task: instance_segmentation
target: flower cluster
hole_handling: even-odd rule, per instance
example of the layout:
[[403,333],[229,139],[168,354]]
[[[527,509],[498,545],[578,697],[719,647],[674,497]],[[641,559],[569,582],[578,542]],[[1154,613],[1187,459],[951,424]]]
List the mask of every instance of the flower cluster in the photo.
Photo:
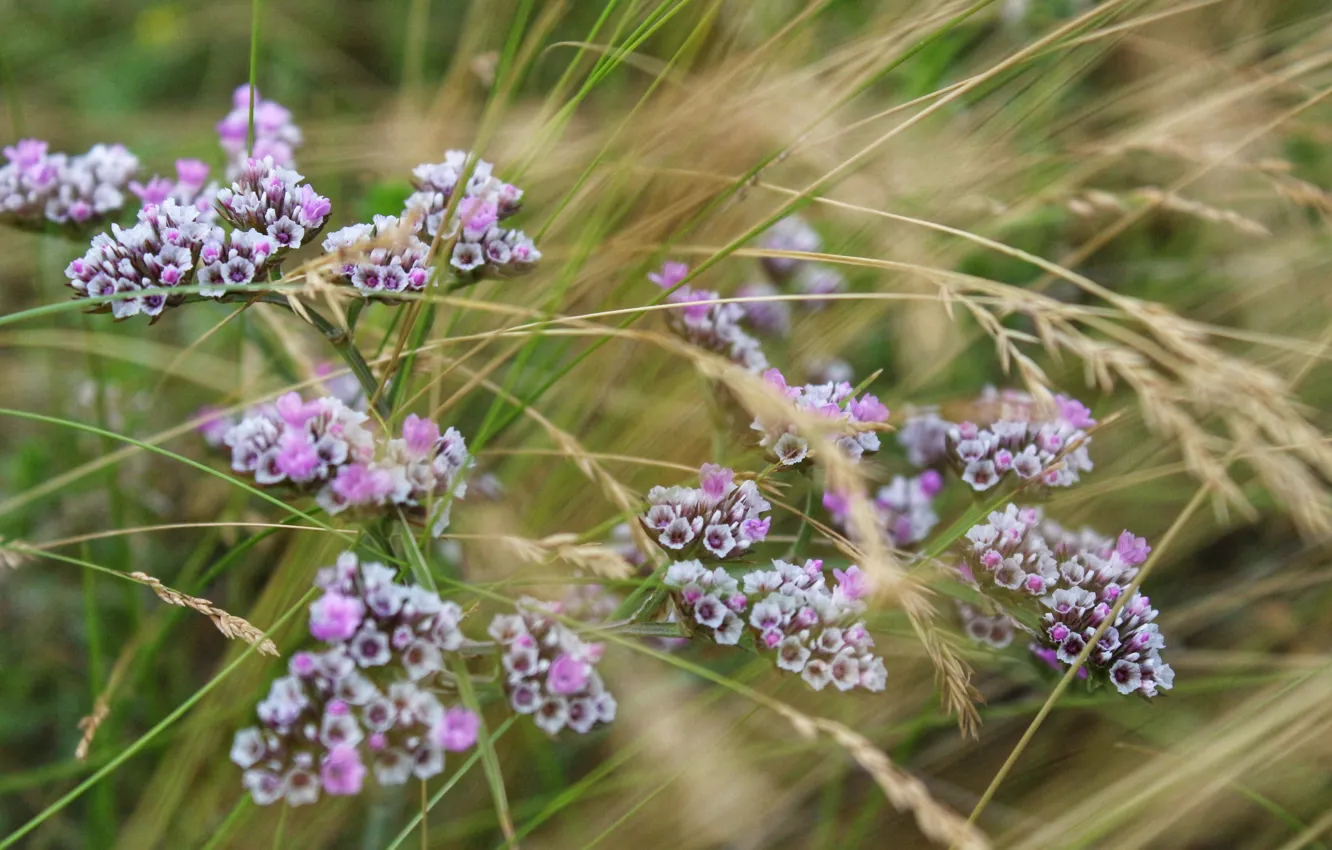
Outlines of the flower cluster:
[[[847,426],[835,442],[853,462],[865,455],[875,453],[881,448],[876,426],[887,421],[890,411],[874,396],[867,393],[857,397],[853,395],[853,386],[848,382],[819,384],[791,387],[777,369],[768,369],[763,376],[765,381],[778,389],[800,409],[842,421]],[[809,440],[799,434],[795,424],[765,422],[761,418],[755,420],[751,427],[762,434],[759,444],[779,463],[785,466],[797,466],[810,458],[811,450]]]
[[[765,256],[760,259],[760,265],[769,280],[748,284],[744,289],[745,294],[756,295],[777,294],[785,290],[811,296],[826,295],[844,291],[846,287],[845,277],[834,268],[825,264],[791,257]],[[789,216],[780,220],[765,232],[760,241],[761,248],[774,251],[817,252],[822,248],[821,236],[806,222],[797,216]],[[755,302],[746,306],[752,327],[785,336],[790,330],[789,311],[786,302]],[[800,306],[811,311],[822,309],[827,302],[817,297],[796,301]]]
[[975,421],[947,422],[930,409],[909,418],[898,436],[912,463],[928,466],[943,460],[960,473],[963,480],[976,491],[987,491],[1007,476],[1023,481],[1035,479],[1048,487],[1068,487],[1080,481],[1080,474],[1093,468],[1088,449],[1091,439],[1085,429],[1097,424],[1086,407],[1076,400],[1062,395],[1055,396],[1055,417],[1042,419],[1032,396],[1022,392],[1009,390],[999,392],[990,387],[974,405]]
[[[719,293],[707,290],[694,290],[686,285],[668,295],[668,303],[684,305],[680,309],[668,311],[667,318],[670,329],[677,335],[691,344],[722,355],[752,372],[762,372],[768,365],[759,340],[749,334],[740,324],[746,319],[746,310],[742,305],[733,303],[718,303]],[[653,273],[648,276],[651,281],[664,289],[669,289],[680,283],[689,272],[685,264],[667,262],[659,273]]]
[[[148,289],[169,289],[189,285],[194,279],[196,268],[210,246],[218,244],[222,237],[221,228],[201,220],[197,209],[168,200],[159,205],[148,205],[139,211],[137,225],[127,229],[113,223],[111,234],[98,234],[83,257],[72,261],[64,272],[79,298],[109,296],[119,293],[136,293]],[[99,311],[110,310],[117,320],[141,313],[156,318],[168,305],[182,301],[184,296],[152,291],[141,295],[129,295],[98,307]]]
[[260,725],[240,730],[235,737],[230,758],[243,769],[243,784],[259,806],[283,800],[292,807],[316,802],[320,795],[356,795],[362,790],[368,763],[381,786],[403,785],[411,778],[427,779],[442,772],[446,751],[463,751],[475,744],[480,719],[468,709],[442,705],[435,680],[444,669],[444,654],[458,649],[465,640],[459,628],[460,607],[423,588],[395,584],[395,571],[379,563],[360,563],[354,553],[344,552],[334,566],[321,570],[315,581],[324,594],[310,606],[310,633],[327,648],[292,655],[288,674],[274,681],[267,697],[256,706]]
[[754,544],[763,540],[770,529],[771,519],[760,516],[772,507],[762,496],[754,480],[745,480],[736,485],[733,470],[706,463],[700,470],[700,486],[696,488],[677,486],[669,487],[655,486],[647,493],[648,509],[639,519],[647,533],[674,557],[686,557],[705,549],[709,557],[721,559],[741,556]]
[[[316,492],[316,502],[331,515],[353,508],[380,509],[393,505],[432,523],[432,533],[438,536],[447,526],[452,499],[463,497],[466,488],[461,475],[473,463],[461,434],[452,427],[442,433],[435,423],[410,414],[403,423],[402,437],[383,441],[365,426],[368,416],[349,407],[336,397],[326,396],[307,403],[294,391],[232,423],[221,436],[221,443],[230,448],[234,471],[253,474],[257,484],[270,486],[287,483],[303,490]],[[205,439],[221,428],[211,419],[206,425]],[[425,516],[431,499],[437,499],[432,517]]]
[[[1073,663],[1146,561],[1150,549],[1145,540],[1125,531],[1117,539],[1105,538],[1091,531],[1071,532],[1042,517],[1038,509],[1020,509],[1011,504],[968,531],[963,557],[972,576],[982,583],[1009,592],[1015,600],[1039,600],[1041,621],[1037,636],[1039,644],[1065,665]],[[1114,685],[1121,693],[1137,692],[1149,697],[1173,685],[1173,670],[1159,658],[1164,641],[1154,621],[1158,612],[1150,606],[1148,598],[1135,591],[1087,657],[1093,675]]]
[[[743,307],[745,322],[757,332],[786,337],[791,331],[791,311],[789,302],[781,300],[747,302],[737,306]],[[741,286],[736,292],[737,297],[746,298],[768,298],[778,296],[782,293],[776,286],[766,281],[755,281]]]
[[[808,223],[798,216],[789,216],[780,220],[765,232],[760,241],[761,246],[766,250],[811,253],[819,251],[822,246],[821,237]],[[788,280],[801,268],[807,265],[807,261],[789,257],[763,257],[760,262],[764,270],[771,278],[780,283]]]
[[[502,228],[497,224],[518,212],[522,205],[523,191],[493,175],[493,164],[483,160],[476,160],[470,177],[467,181],[443,236],[457,236],[449,262],[463,281],[471,282],[485,278],[506,278],[529,272],[542,257],[532,240],[521,231]],[[408,199],[404,216],[417,222],[432,239],[439,235],[452,198],[466,171],[469,153],[452,149],[446,153],[444,162],[418,165],[412,172],[416,190]]]
[[182,206],[194,206],[199,212],[199,220],[212,224],[216,222],[217,212],[214,206],[219,188],[216,181],[209,182],[210,167],[198,159],[178,159],[175,164],[177,175],[175,180],[155,175],[145,185],[133,180],[129,184],[129,189],[140,199],[144,206],[159,205],[170,199]]
[[517,614],[497,615],[489,625],[489,634],[501,646],[506,692],[514,712],[532,716],[535,724],[548,734],[555,735],[566,727],[580,734],[586,733],[599,723],[605,724],[614,720],[617,704],[594,668],[603,654],[603,645],[585,643],[571,630],[557,621],[552,615],[559,613],[559,606],[525,597],[517,602]]
[[293,250],[314,239],[325,224],[331,208],[330,200],[316,193],[312,187],[301,182],[304,178],[301,174],[277,164],[272,156],[246,159],[230,188],[218,190],[217,199],[219,212],[228,223],[243,230],[257,230],[275,241],[279,251]]
[[371,296],[423,291],[431,279],[431,271],[426,262],[430,248],[398,217],[375,215],[372,224],[355,224],[329,234],[323,242],[324,251],[332,253],[341,251],[349,259],[340,266],[341,275],[364,295]]
[[964,602],[957,602],[957,608],[965,634],[974,641],[998,649],[1003,649],[1011,644],[1014,633],[1013,619],[1004,612],[988,615],[978,607]]
[[220,143],[228,157],[227,177],[234,180],[244,169],[248,158],[262,159],[271,158],[276,165],[282,167],[294,167],[294,151],[303,141],[300,129],[292,122],[290,111],[274,101],[262,99],[256,89],[254,96],[254,142],[252,150],[247,151],[250,110],[250,86],[242,83],[233,93],[233,109],[216,125]]
[[[896,476],[890,484],[879,489],[872,503],[877,525],[881,529],[885,542],[895,547],[903,547],[922,542],[938,522],[938,517],[933,508],[933,500],[942,488],[942,477],[933,469],[914,477]],[[830,491],[823,495],[823,504],[839,525],[850,531],[847,521],[848,501],[844,495]]]
[[873,641],[863,623],[857,619],[865,607],[861,599],[868,590],[864,574],[856,566],[834,571],[836,586],[830,589],[824,578],[821,560],[808,560],[802,566],[775,559],[770,570],[759,569],[749,572],[739,582],[719,567],[709,570],[696,561],[677,562],[669,566],[665,580],[685,621],[706,631],[718,645],[735,645],[748,632],[759,650],[775,652],[778,668],[798,674],[817,691],[830,684],[843,691],[859,687],[871,691],[884,690],[887,673],[882,658],[872,654]]
[[940,417],[937,408],[925,408],[910,411],[904,423],[897,433],[897,442],[905,449],[907,461],[916,467],[929,467],[942,463],[948,456],[948,434],[953,425]]
[[124,203],[124,191],[139,165],[137,158],[121,145],[96,145],[84,154],[72,156],[61,153],[48,153],[48,143],[35,139],[25,139],[2,149],[7,162],[0,169],[0,223],[28,230],[41,230],[52,224],[77,228],[94,224],[121,209]]

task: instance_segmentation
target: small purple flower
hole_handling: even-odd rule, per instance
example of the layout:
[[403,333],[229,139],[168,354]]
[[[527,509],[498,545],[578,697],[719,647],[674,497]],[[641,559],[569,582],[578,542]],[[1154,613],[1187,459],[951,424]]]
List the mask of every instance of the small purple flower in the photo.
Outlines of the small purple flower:
[[436,745],[445,750],[456,752],[464,751],[474,745],[477,739],[480,725],[480,718],[469,709],[455,707],[447,710],[431,731]]
[[320,774],[324,789],[330,795],[349,796],[358,794],[361,790],[366,770],[361,760],[359,752],[355,747],[343,745],[332,748],[324,758],[321,767]]
[[1125,529],[1118,538],[1115,549],[1121,560],[1130,566],[1144,564],[1151,549],[1145,538],[1137,537]]
[[649,274],[647,279],[664,289],[670,289],[680,283],[688,274],[689,269],[687,264],[676,262],[666,262],[659,272]]
[[547,687],[552,693],[567,695],[579,692],[586,687],[590,666],[585,662],[567,653],[562,653],[552,662],[547,675]]
[[355,634],[364,616],[365,610],[364,603],[358,598],[350,597],[334,592],[328,592],[310,605],[310,629],[312,636],[319,640],[328,641],[340,641],[349,639]]
[[418,455],[424,455],[434,448],[440,437],[440,428],[434,421],[420,418],[415,414],[409,414],[403,424],[403,438],[406,443],[408,450]]
[[849,600],[855,601],[867,597],[870,591],[868,578],[858,566],[852,565],[845,571],[834,568],[833,573],[844,596]]

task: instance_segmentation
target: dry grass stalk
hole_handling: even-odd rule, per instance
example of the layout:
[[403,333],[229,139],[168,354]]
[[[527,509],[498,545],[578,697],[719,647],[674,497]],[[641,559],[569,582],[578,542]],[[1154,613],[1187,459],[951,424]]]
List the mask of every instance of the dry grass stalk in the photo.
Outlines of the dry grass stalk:
[[164,586],[159,579],[141,572],[133,572],[128,574],[130,578],[148,586],[165,602],[172,605],[189,608],[207,616],[226,638],[243,640],[256,648],[259,653],[276,657],[280,655],[274,643],[264,636],[264,632],[243,619],[214,606],[210,601],[188,595]]
[[502,536],[496,540],[517,558],[530,564],[543,564],[553,559],[562,560],[582,570],[601,577],[616,579],[632,577],[634,571],[631,565],[621,556],[604,545],[595,543],[579,543],[577,535],[569,533],[551,535],[538,541],[514,536]]
[[801,735],[812,740],[822,731],[840,746],[875,780],[891,804],[899,811],[912,813],[921,832],[938,844],[961,850],[982,850],[991,846],[985,835],[958,814],[933,798],[922,781],[898,769],[887,755],[864,736],[841,723],[824,718],[805,715],[783,704],[774,702],[771,706],[788,720]]

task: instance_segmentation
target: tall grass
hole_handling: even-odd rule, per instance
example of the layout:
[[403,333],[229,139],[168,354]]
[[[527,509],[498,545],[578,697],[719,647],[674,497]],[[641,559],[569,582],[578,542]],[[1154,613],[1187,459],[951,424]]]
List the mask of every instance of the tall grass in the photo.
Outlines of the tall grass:
[[[160,172],[179,154],[212,155],[212,124],[245,78],[293,108],[306,136],[299,170],[334,201],[333,228],[400,210],[412,166],[467,147],[525,188],[524,223],[546,256],[532,275],[362,308],[350,334],[337,325],[349,297],[317,250],[290,262],[267,303],[183,305],[155,324],[81,315],[60,271],[84,246],[52,236],[0,231],[0,349],[9,377],[0,393],[0,847],[915,847],[1322,847],[1332,795],[1327,543],[1332,529],[1330,238],[1332,17],[1322,3],[1291,0],[915,2],[656,0],[328,3],[5,7],[3,139],[39,134],[66,151],[121,139]],[[226,752],[303,635],[313,573],[355,541],[462,603],[476,622],[523,594],[557,599],[571,587],[598,583],[618,596],[624,618],[663,598],[659,576],[635,572],[604,544],[654,484],[683,482],[705,461],[766,475],[773,535],[746,563],[799,555],[861,564],[881,589],[867,618],[890,670],[885,693],[811,691],[756,655],[699,641],[672,652],[645,638],[673,632],[658,622],[599,632],[620,717],[604,732],[552,740],[510,711],[476,666],[456,669],[462,699],[485,716],[480,746],[433,780],[289,810],[251,805]],[[824,479],[772,476],[746,431],[774,402],[755,378],[667,332],[665,295],[645,278],[667,259],[691,264],[685,283],[739,303],[815,300],[809,295],[733,297],[767,256],[835,265],[850,283],[764,351],[790,377],[843,357],[902,422],[913,406],[965,404],[986,384],[1078,395],[1095,409],[1094,471],[1042,504],[1062,524],[1145,534],[1155,549],[1139,578],[1160,610],[1177,687],[1150,703],[1036,669],[1019,646],[999,651],[968,641],[955,617],[957,539],[1002,498],[949,486],[932,536],[914,553],[832,530],[815,494]],[[392,520],[369,529],[239,479],[194,436],[203,403],[239,409],[317,385],[322,361],[361,372],[390,426],[412,411],[457,426],[504,493],[459,501],[442,546]],[[883,453],[855,467],[825,452],[828,485],[878,486],[906,467],[890,433]],[[758,237],[794,212],[823,234],[820,252],[770,251]]]

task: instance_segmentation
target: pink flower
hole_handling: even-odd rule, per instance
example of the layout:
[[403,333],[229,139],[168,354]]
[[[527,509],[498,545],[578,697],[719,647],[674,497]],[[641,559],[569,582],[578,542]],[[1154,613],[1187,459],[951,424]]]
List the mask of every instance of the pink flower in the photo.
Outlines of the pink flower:
[[700,472],[700,480],[703,493],[713,500],[720,500],[726,493],[734,478],[734,473],[731,469],[708,463],[702,466]]
[[1091,417],[1089,409],[1078,400],[1062,395],[1055,395],[1055,401],[1060,417],[1075,428],[1086,428],[1096,425],[1096,420]]
[[275,462],[277,469],[294,481],[301,482],[311,480],[321,463],[321,459],[303,432],[287,431],[282,436],[278,453]]
[[45,157],[48,147],[46,142],[35,139],[24,139],[19,141],[13,146],[6,146],[3,150],[5,157],[19,169],[28,169],[42,161]]
[[864,422],[886,422],[890,413],[889,409],[874,396],[866,393],[859,399],[852,399],[848,405],[848,409],[855,419]]
[[201,188],[206,183],[210,170],[209,166],[200,160],[184,158],[175,162],[179,184],[194,189]]
[[647,279],[664,289],[671,289],[687,276],[689,270],[686,264],[675,262],[666,262],[659,273],[650,273]]
[[1118,538],[1115,551],[1126,565],[1137,565],[1145,562],[1151,549],[1144,538],[1135,536],[1125,529]]
[[478,234],[483,234],[498,221],[498,212],[495,202],[476,196],[463,198],[459,208],[459,213],[465,230]]
[[432,731],[435,742],[445,750],[456,752],[464,751],[475,744],[480,724],[478,716],[471,711],[464,708],[455,707],[448,709],[434,727]]
[[831,514],[838,517],[845,516],[849,510],[849,499],[842,493],[831,491],[825,491],[822,500],[824,508]]
[[551,664],[547,676],[547,687],[552,693],[566,695],[580,692],[586,687],[590,670],[590,666],[585,662],[567,653],[561,653]]
[[135,181],[130,181],[128,185],[130,190],[146,204],[160,204],[169,198],[174,187],[171,181],[163,177],[155,176],[146,185]]
[[834,575],[843,594],[850,600],[858,600],[868,595],[870,589],[867,576],[855,564],[845,570],[833,569]]
[[331,203],[328,198],[318,195],[309,184],[302,184],[299,199],[301,207],[301,212],[304,222],[307,226],[318,227],[331,210]]
[[403,423],[403,437],[409,450],[418,455],[425,455],[433,449],[440,436],[440,431],[438,426],[435,422],[410,414]]
[[935,470],[927,470],[918,477],[919,486],[922,493],[928,498],[932,498],[940,492],[943,486],[943,479],[939,472]]
[[336,477],[331,485],[334,493],[345,503],[353,505],[374,503],[383,498],[391,489],[392,483],[386,471],[358,463],[352,463],[340,468]]
[[297,392],[289,392],[278,398],[275,405],[278,413],[285,423],[294,428],[301,428],[311,419],[320,413],[321,409],[317,401],[305,403]]
[[360,792],[366,771],[361,761],[359,753],[355,747],[344,745],[337,745],[330,750],[323,760],[321,767],[321,778],[324,789],[329,795],[354,795]]
[[347,640],[353,636],[360,625],[365,613],[364,604],[361,599],[330,591],[310,605],[310,632],[313,637],[322,641],[336,641]]

